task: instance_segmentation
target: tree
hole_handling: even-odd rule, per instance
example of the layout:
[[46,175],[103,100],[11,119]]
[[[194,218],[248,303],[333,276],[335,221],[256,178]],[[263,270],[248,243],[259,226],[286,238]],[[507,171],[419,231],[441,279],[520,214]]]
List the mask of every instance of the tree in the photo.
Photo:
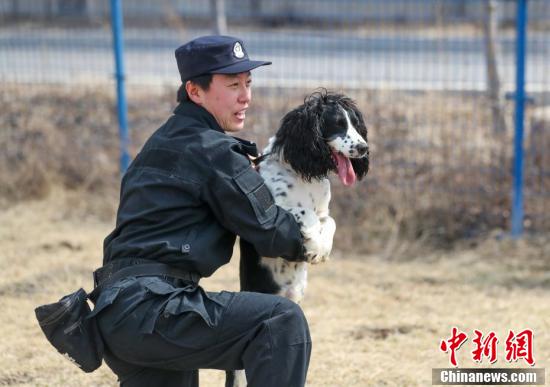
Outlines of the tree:
[[212,18],[215,23],[214,32],[219,35],[225,35],[227,32],[227,24],[225,10],[225,0],[210,0],[210,6]]
[[497,14],[497,0],[484,0],[484,15],[483,26],[484,32],[485,52],[487,76],[487,93],[491,107],[493,128],[495,132],[506,132],[506,127],[504,113],[504,103],[501,91],[500,80],[498,69],[497,56],[497,49],[498,45],[497,38],[498,23]]

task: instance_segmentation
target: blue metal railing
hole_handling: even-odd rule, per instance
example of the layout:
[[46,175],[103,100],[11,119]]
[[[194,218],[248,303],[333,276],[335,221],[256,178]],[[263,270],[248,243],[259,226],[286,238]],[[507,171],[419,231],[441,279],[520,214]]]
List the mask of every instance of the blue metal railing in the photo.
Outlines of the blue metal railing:
[[512,236],[516,238],[522,235],[523,231],[524,206],[523,199],[523,175],[524,153],[523,147],[524,131],[524,109],[526,100],[525,89],[525,67],[526,45],[527,5],[527,0],[517,0],[517,16],[516,29],[517,33],[516,52],[516,82],[515,105],[515,127],[514,150],[513,192],[512,203],[512,209],[511,230]]
[[[524,202],[524,131],[525,113],[524,109],[529,97],[526,94],[526,86],[527,22],[528,0],[516,0],[516,36],[515,53],[516,61],[515,65],[515,92],[508,93],[515,99],[515,131],[513,149],[514,154],[511,196],[511,213],[510,232],[513,237],[520,237],[523,233],[525,213]],[[121,0],[111,0],[113,37],[116,71],[118,106],[118,117],[120,132],[120,169],[123,174],[129,164],[130,158],[127,148],[129,141],[127,118],[127,108],[125,92],[125,83],[123,49],[123,26]],[[380,49],[382,55],[370,55],[368,69],[374,71],[387,68],[384,64],[384,60],[399,63],[401,57],[397,55],[393,56],[393,51],[406,52],[412,62],[415,56],[409,55],[412,51],[408,45],[424,44],[424,40],[397,40],[392,37],[388,38],[375,36],[367,38],[346,39],[345,43],[350,45],[344,47],[342,42],[333,44],[336,49],[346,49],[345,54],[353,57],[369,50]],[[330,43],[331,39],[339,37],[337,34],[328,38],[323,35],[312,35],[307,42],[309,48],[315,39],[325,39],[319,46],[326,47],[326,40]],[[506,51],[508,58],[513,59],[512,47],[513,41],[501,36],[501,43],[505,49],[507,47],[511,49]],[[321,69],[318,75],[327,79],[326,81],[333,80],[343,73],[349,75],[350,71],[332,73],[328,75]],[[285,74],[280,80],[287,80],[292,76],[296,75],[296,79],[290,79],[290,84],[294,85],[302,75],[294,73],[294,66],[292,70]],[[469,42],[470,46],[468,54],[479,51],[475,41],[471,42],[465,38],[455,43],[460,45]],[[259,51],[261,47],[254,47],[255,39],[259,35],[264,42],[266,31],[260,31],[250,37],[251,45],[255,50]],[[168,47],[174,47],[181,42],[172,42],[170,37],[164,37],[163,44]],[[542,6],[540,2],[531,1],[531,13],[537,13],[536,5]],[[414,76],[418,75],[414,69],[410,70],[413,66],[408,65],[409,73],[404,73],[418,81]],[[287,50],[291,50],[290,44],[285,41],[279,44]],[[373,73],[373,79],[384,79],[384,74]],[[441,81],[446,89],[453,89],[451,83]],[[273,34],[269,37],[280,40],[286,36]],[[537,55],[544,55],[539,53],[530,57],[531,62],[538,60]],[[513,71],[510,72],[505,79],[513,80]],[[319,57],[314,53],[310,56],[317,62]],[[476,78],[476,82],[483,86],[484,80]],[[402,87],[407,79],[396,82]],[[280,60],[280,68],[284,68],[285,60]],[[401,72],[391,73],[390,78],[397,76]],[[432,80],[422,78],[423,83],[428,83]],[[464,81],[461,85],[467,88],[473,84],[464,85]],[[354,83],[358,83],[354,75],[352,76]],[[427,45],[424,50],[428,51],[431,45]],[[362,75],[369,72],[361,70]],[[442,71],[433,73],[447,74]],[[528,207],[527,214],[528,219],[530,213]],[[529,45],[532,50],[536,45]],[[433,59],[437,65],[442,64]],[[300,66],[309,69],[308,65]],[[377,84],[370,82],[371,87]],[[534,76],[529,79],[533,83]],[[426,40],[427,43],[431,44],[431,40]],[[160,46],[156,43],[155,50]],[[276,50],[271,55],[277,55]],[[422,60],[420,66],[425,66]],[[512,71],[513,66],[507,66]],[[314,81],[315,85],[321,81]],[[514,88],[511,84],[509,90]],[[133,68],[129,68],[130,74]],[[506,170],[510,167],[508,163]],[[388,84],[388,79],[384,80]]]
[[127,104],[125,90],[124,56],[123,53],[123,18],[121,0],[111,0],[111,14],[112,22],[113,44],[116,70],[115,72],[117,92],[117,105],[120,140],[120,171],[122,175],[129,166],[130,160],[128,149],[129,139],[127,117]]

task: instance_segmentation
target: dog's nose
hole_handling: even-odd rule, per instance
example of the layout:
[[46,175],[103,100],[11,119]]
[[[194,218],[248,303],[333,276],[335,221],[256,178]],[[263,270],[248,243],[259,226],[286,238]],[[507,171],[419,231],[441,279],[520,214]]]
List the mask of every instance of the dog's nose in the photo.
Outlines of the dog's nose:
[[364,156],[367,153],[368,149],[368,145],[366,144],[358,144],[356,148],[357,151],[360,156]]

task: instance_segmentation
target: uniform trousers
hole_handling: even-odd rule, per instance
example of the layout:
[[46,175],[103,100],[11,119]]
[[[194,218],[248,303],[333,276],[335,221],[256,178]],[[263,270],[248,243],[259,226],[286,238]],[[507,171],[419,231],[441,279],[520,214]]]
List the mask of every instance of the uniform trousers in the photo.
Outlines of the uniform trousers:
[[128,387],[141,386],[194,387],[199,385],[198,369],[234,370],[245,369],[249,387],[295,387],[304,386],[311,353],[311,340],[307,322],[300,307],[292,301],[279,296],[248,292],[206,292],[200,286],[158,276],[127,278],[103,290],[97,299],[94,311],[106,347],[104,357],[107,364],[117,376],[121,386]]

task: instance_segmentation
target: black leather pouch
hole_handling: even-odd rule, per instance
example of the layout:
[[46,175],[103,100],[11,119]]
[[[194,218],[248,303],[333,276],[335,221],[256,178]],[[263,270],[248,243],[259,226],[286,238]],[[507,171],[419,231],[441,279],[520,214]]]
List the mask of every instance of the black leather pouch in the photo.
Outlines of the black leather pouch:
[[90,307],[87,302],[88,294],[82,288],[77,291],[62,298],[57,302],[37,307],[34,311],[41,328],[49,342],[62,354],[74,362],[85,372],[92,372],[101,365],[104,351],[104,346],[95,318],[88,318],[91,312]]

